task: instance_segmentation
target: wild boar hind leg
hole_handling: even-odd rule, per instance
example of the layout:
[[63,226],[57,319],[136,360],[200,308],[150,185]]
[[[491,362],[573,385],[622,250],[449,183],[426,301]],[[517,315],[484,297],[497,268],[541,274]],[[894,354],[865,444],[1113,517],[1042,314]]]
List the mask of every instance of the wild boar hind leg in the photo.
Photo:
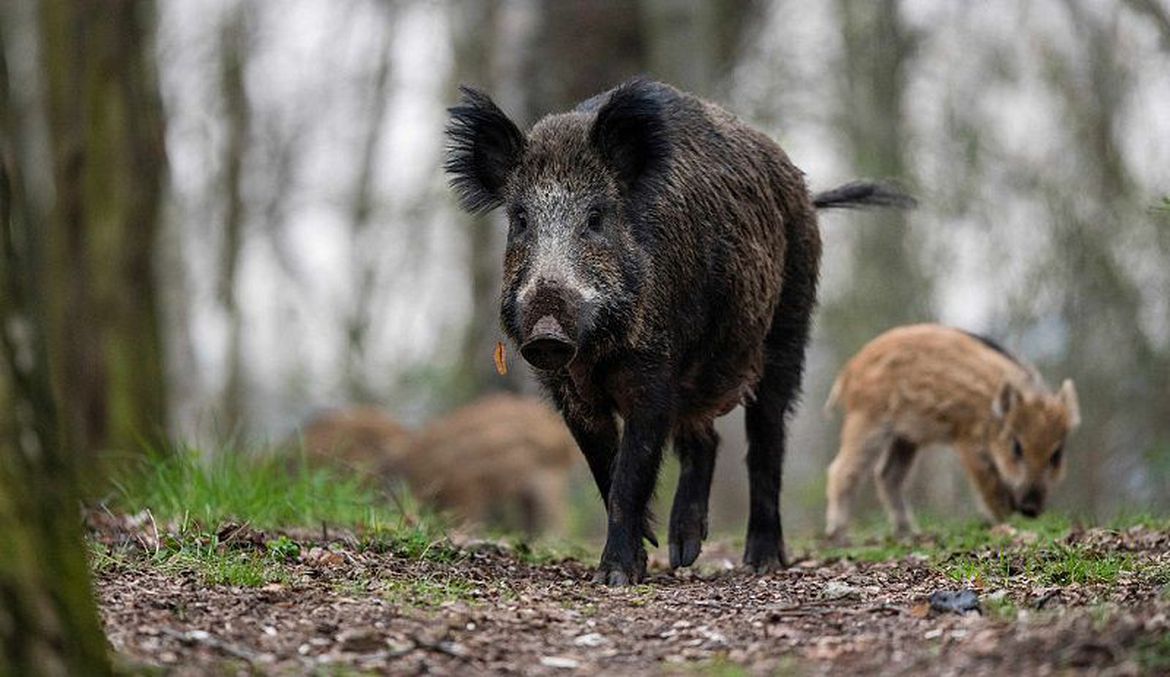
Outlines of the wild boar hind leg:
[[879,497],[885,507],[897,537],[904,537],[913,534],[916,530],[912,514],[904,496],[904,486],[918,451],[918,445],[903,437],[896,435],[882,455],[875,469],[875,478]]
[[671,513],[668,538],[670,563],[672,568],[689,566],[694,562],[701,550],[701,544],[708,536],[708,503],[719,438],[713,427],[713,421],[699,424],[680,425],[674,436],[674,448],[680,463],[680,475]]
[[788,564],[784,549],[779,501],[782,470],[785,455],[787,417],[797,401],[803,367],[803,340],[798,345],[782,346],[778,352],[771,355],[763,376],[756,389],[756,399],[746,406],[746,426],[749,445],[748,454],[750,512],[743,562],[759,574]]

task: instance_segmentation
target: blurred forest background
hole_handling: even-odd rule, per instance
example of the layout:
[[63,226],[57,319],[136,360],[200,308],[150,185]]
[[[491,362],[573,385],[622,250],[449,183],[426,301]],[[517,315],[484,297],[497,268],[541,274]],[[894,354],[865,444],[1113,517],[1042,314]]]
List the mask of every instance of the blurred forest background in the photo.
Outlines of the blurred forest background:
[[[1085,422],[1069,448],[1069,474],[1056,508],[1092,518],[1170,509],[1170,11],[1164,0],[1045,0],[1034,2],[647,0],[470,1],[342,0],[107,2],[8,0],[0,4],[0,214],[3,225],[3,375],[0,386],[4,425],[36,426],[37,409],[20,397],[22,376],[49,367],[68,447],[82,454],[132,454],[170,438],[226,449],[227,441],[282,440],[315,412],[351,403],[378,403],[412,425],[492,390],[534,390],[518,360],[506,379],[492,368],[504,230],[499,215],[473,219],[458,212],[440,169],[445,115],[460,82],[483,87],[523,126],[642,72],[716,100],[777,138],[817,190],[857,177],[895,177],[913,190],[922,206],[911,214],[826,214],[822,305],[786,472],[785,515],[793,532],[820,528],[826,465],[836,450],[836,425],[820,409],[838,367],[869,338],[894,325],[931,319],[990,334],[1037,365],[1051,383],[1070,376],[1078,383]],[[712,505],[713,529],[741,531],[745,513],[744,439],[738,412],[721,422],[723,444]],[[919,473],[919,491],[937,513],[971,503],[965,480],[948,457],[940,455]]]

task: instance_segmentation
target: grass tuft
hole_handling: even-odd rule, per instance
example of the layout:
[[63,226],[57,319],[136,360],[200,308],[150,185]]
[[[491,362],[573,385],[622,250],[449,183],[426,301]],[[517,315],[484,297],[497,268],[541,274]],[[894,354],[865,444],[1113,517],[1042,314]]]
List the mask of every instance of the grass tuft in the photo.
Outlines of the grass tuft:
[[230,449],[209,455],[185,446],[166,453],[153,453],[115,471],[115,493],[110,503],[131,514],[148,509],[158,518],[167,520],[192,519],[210,524],[231,520],[245,521],[257,528],[338,524],[375,530],[401,526],[405,517],[397,496],[371,488],[365,478],[328,468],[316,468],[269,453]]

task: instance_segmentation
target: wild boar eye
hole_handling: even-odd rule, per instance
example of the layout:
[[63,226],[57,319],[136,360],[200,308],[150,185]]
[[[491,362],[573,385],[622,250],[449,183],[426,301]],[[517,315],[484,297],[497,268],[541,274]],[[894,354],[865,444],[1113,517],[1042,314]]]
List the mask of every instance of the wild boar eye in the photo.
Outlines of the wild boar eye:
[[600,209],[591,209],[587,216],[586,224],[588,229],[593,232],[597,232],[601,230],[603,223],[603,215]]
[[1018,439],[1013,439],[1013,453],[1016,460],[1020,460],[1023,456],[1023,449],[1021,444]]
[[1054,467],[1059,466],[1060,462],[1061,464],[1063,449],[1063,445],[1059,445],[1053,453],[1050,459],[1050,464]]
[[522,207],[519,207],[513,211],[512,222],[513,226],[517,232],[522,232],[526,229],[528,224],[526,212]]

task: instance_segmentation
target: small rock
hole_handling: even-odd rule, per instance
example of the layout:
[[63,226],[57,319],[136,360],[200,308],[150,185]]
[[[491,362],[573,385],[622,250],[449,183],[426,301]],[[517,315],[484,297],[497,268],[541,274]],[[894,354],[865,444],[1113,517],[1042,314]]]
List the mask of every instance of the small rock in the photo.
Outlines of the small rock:
[[350,629],[344,631],[336,637],[342,651],[356,653],[370,653],[385,648],[385,641],[381,634],[367,629]]
[[856,588],[845,583],[837,581],[831,581],[825,585],[822,591],[822,598],[829,600],[856,599],[860,597],[860,591]]
[[580,667],[580,662],[572,658],[557,656],[541,656],[540,661],[541,665],[546,667],[562,669],[575,669]]
[[459,658],[466,657],[468,654],[468,650],[460,643],[448,640],[437,642],[436,649],[448,655]]
[[981,612],[978,595],[971,588],[959,591],[938,590],[931,594],[929,601],[931,609],[938,612],[952,612],[961,614],[971,611]]
[[575,638],[573,642],[575,646],[593,647],[597,647],[607,643],[605,637],[598,633],[588,633]]

